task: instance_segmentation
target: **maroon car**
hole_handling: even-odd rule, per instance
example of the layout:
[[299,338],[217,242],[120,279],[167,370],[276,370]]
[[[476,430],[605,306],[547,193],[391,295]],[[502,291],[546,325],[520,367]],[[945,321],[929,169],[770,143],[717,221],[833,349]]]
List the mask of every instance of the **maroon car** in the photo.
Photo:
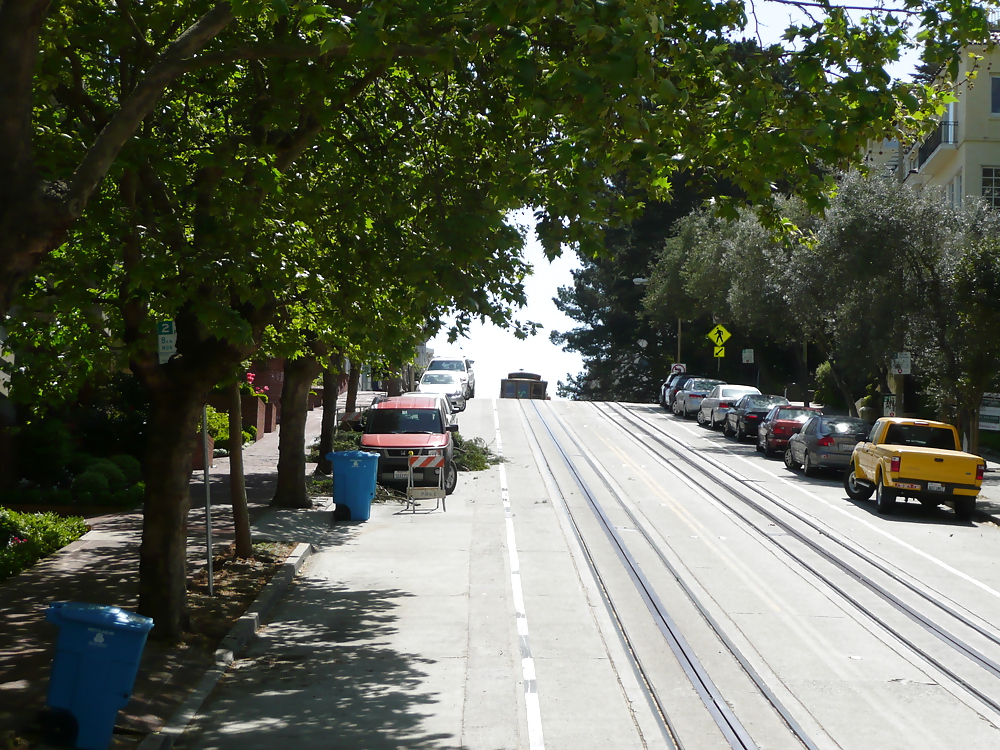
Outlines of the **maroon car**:
[[787,447],[790,437],[800,431],[805,421],[814,415],[822,415],[822,410],[816,407],[809,407],[789,405],[781,405],[773,407],[759,426],[756,447],[757,451],[762,452],[768,457],[772,457],[779,451],[783,453]]

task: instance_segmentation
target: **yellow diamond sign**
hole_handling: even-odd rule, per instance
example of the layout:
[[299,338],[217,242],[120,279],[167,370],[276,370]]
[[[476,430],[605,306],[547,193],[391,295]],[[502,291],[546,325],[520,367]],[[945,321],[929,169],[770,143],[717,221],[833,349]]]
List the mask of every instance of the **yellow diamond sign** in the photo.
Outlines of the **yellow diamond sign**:
[[717,347],[722,346],[731,336],[730,332],[722,325],[718,324],[706,335],[713,343]]

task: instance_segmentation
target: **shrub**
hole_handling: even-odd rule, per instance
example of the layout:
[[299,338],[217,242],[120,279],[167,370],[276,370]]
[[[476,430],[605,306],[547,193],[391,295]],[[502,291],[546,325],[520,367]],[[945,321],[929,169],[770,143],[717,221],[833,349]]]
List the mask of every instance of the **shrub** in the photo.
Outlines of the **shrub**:
[[19,428],[17,437],[19,446],[18,459],[21,478],[49,487],[56,485],[62,477],[73,455],[73,442],[68,428],[62,421],[51,418],[37,421]]
[[108,493],[110,488],[107,477],[102,472],[89,470],[76,477],[73,483],[73,493],[76,498],[78,503],[84,503],[83,495],[88,495],[88,501],[100,500],[98,499]]
[[0,507],[0,580],[8,578],[31,566],[40,559],[79,538],[89,529],[84,519],[77,517],[61,518],[53,513],[20,513]]
[[127,496],[126,503],[129,507],[140,505],[144,502],[145,496],[145,484],[142,482],[138,482],[125,491]]
[[84,474],[96,472],[101,474],[106,478],[108,486],[108,490],[113,493],[125,489],[128,483],[125,474],[119,466],[113,462],[107,459],[98,459],[90,464],[87,468]]
[[142,467],[140,462],[135,457],[125,454],[118,454],[110,458],[122,471],[126,478],[127,483],[130,487],[142,479]]

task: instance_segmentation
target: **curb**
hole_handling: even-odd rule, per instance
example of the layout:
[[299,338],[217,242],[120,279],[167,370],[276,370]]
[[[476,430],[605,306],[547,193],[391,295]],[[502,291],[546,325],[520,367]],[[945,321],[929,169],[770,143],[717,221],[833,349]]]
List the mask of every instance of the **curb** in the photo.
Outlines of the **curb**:
[[138,750],[168,750],[183,734],[236,657],[248,646],[274,606],[285,593],[303,564],[313,553],[312,545],[303,543],[297,545],[279,571],[273,576],[244,615],[240,617],[222,641],[215,653],[216,666],[208,671],[184,702],[158,732],[146,736],[138,746]]

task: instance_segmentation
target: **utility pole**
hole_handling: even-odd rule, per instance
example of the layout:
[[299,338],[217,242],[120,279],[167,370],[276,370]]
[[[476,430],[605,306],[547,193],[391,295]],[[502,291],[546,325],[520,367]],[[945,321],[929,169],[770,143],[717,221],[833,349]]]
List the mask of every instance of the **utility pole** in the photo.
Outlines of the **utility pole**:
[[677,345],[677,355],[676,360],[677,364],[682,362],[681,355],[682,323],[681,318],[678,318]]

